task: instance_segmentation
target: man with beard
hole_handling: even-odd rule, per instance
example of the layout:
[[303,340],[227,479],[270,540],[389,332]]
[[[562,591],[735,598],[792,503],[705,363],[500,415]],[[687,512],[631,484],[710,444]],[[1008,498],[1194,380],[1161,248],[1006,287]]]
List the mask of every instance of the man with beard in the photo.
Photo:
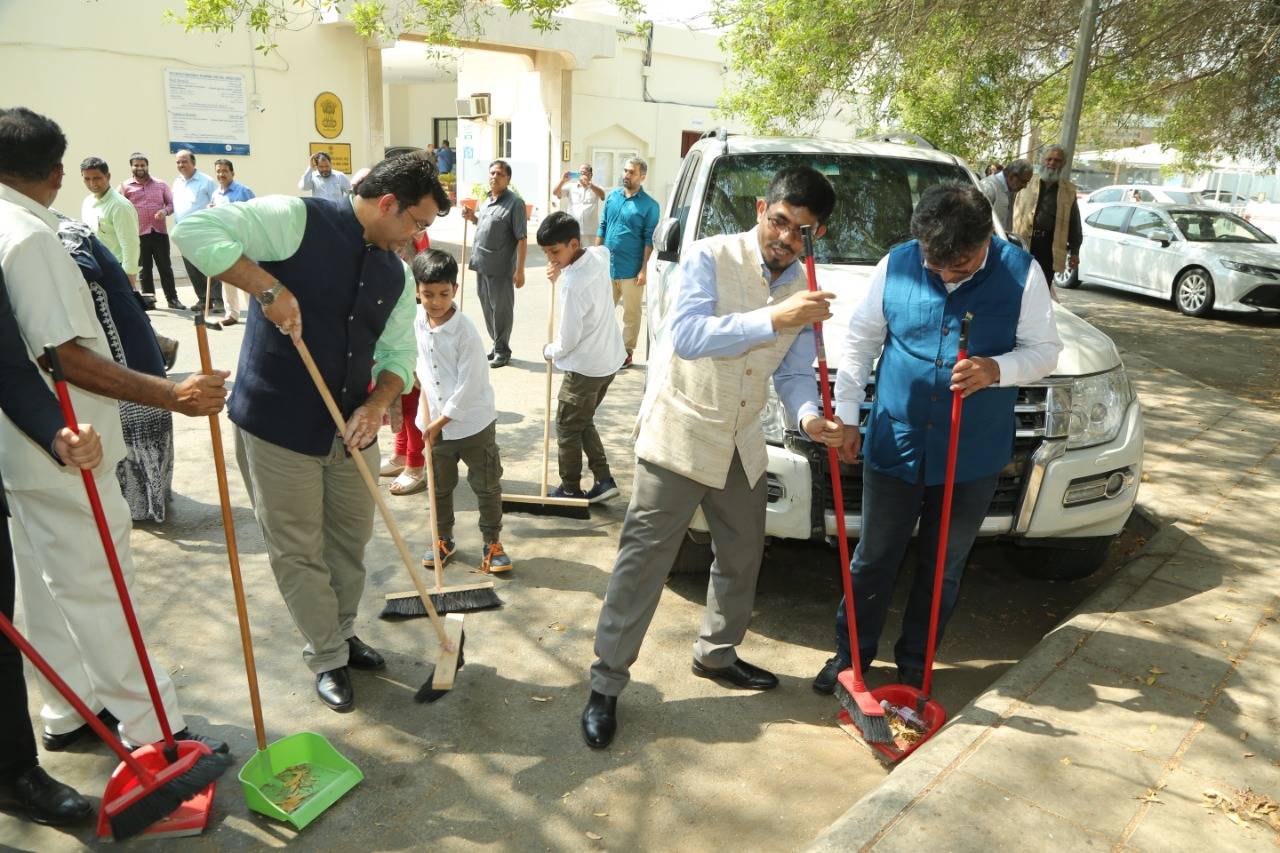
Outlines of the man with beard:
[[1045,149],[1041,167],[1015,199],[1013,217],[1013,233],[1020,237],[1042,269],[1045,278],[1051,285],[1056,274],[1076,269],[1079,264],[1079,253],[1083,238],[1077,198],[1077,187],[1062,173],[1065,162],[1065,149],[1058,144]]
[[623,367],[630,367],[638,340],[647,267],[652,250],[652,236],[660,214],[659,203],[645,192],[642,185],[647,175],[647,162],[638,158],[630,158],[624,165],[621,186],[606,197],[597,232],[599,244],[610,249],[610,274],[613,281],[614,303],[623,302],[623,338],[627,355]]
[[311,192],[312,197],[336,201],[340,201],[353,192],[352,181],[341,171],[333,169],[330,156],[324,152],[319,152],[311,156],[308,169],[299,180],[297,189]]
[[[374,505],[352,456],[360,452],[369,468],[378,470],[377,432],[386,411],[412,383],[417,352],[414,328],[416,286],[412,274],[395,252],[451,207],[433,163],[411,154],[383,160],[360,182],[355,196],[336,200],[270,196],[193,213],[175,229],[175,243],[202,271],[254,296],[228,411],[235,428],[236,455],[280,591],[305,642],[301,657],[314,674],[317,696],[332,710],[345,713],[355,706],[348,666],[372,671],[386,666],[381,655],[356,637],[355,622],[365,580],[364,551],[372,533]],[[339,433],[294,346],[281,333],[305,340],[346,422]]]
[[693,653],[692,674],[743,689],[768,690],[778,686],[776,676],[737,657],[750,619],[764,543],[767,453],[760,419],[770,375],[781,400],[810,440],[839,447],[844,425],[822,418],[812,366],[817,351],[811,323],[829,318],[830,292],[808,292],[799,257],[803,248],[801,226],[812,226],[821,237],[836,200],[829,181],[813,168],[797,167],[777,173],[757,207],[757,226],[746,232],[711,237],[693,243],[682,260],[673,289],[678,294],[669,329],[662,332],[654,349],[647,392],[638,417],[634,486],[597,629],[589,700],[580,720],[585,741],[591,748],[606,748],[617,732],[616,699],[626,685],[678,549],[696,509],[702,507],[710,527],[715,556],[710,572],[706,611]]
[[139,216],[140,276],[142,292],[154,298],[155,289],[152,274],[152,264],[154,260],[169,309],[184,310],[183,304],[178,300],[170,256],[166,217],[174,212],[174,202],[169,186],[162,181],[156,181],[149,175],[149,159],[144,155],[136,151],[130,158],[131,179],[121,184],[119,192],[133,204]]

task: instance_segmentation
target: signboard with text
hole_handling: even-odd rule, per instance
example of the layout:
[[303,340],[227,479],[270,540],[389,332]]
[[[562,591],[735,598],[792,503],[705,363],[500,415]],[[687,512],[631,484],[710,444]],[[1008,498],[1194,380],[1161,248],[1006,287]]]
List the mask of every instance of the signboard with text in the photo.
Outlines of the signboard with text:
[[186,148],[197,154],[246,155],[250,153],[246,99],[246,84],[243,74],[182,69],[165,69],[165,95],[170,153]]
[[322,152],[329,154],[333,169],[342,172],[348,176],[352,175],[352,149],[350,143],[312,142],[310,146],[310,156]]

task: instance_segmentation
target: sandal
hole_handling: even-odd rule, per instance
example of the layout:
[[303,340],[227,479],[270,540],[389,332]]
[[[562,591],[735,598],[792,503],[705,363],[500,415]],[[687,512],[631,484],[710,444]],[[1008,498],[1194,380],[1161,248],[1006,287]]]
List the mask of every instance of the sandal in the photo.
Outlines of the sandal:
[[390,494],[400,496],[415,494],[425,489],[427,485],[424,469],[418,469],[415,474],[412,469],[405,468],[394,480],[389,489]]
[[382,464],[380,471],[380,476],[389,477],[395,477],[405,470],[405,459],[401,456],[393,456],[391,459]]

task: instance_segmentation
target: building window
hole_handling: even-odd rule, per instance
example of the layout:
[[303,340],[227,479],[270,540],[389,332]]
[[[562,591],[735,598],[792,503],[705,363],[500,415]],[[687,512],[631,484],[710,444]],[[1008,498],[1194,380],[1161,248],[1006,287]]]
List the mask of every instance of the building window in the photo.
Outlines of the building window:
[[512,139],[511,122],[499,121],[497,124],[497,156],[501,158],[512,158]]
[[621,186],[622,171],[627,159],[639,157],[639,152],[634,149],[622,149],[600,148],[592,147],[591,152],[591,161],[594,172],[594,179],[598,185],[605,188]]
[[456,147],[457,141],[458,122],[456,118],[433,118],[433,136],[432,143],[438,147],[445,139],[450,142],[451,147]]

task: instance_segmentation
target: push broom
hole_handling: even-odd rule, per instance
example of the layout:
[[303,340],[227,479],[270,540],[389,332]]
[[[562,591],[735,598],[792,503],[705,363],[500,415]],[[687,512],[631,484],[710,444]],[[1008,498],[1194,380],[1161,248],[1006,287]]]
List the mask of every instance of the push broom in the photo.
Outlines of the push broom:
[[[431,523],[432,549],[435,580],[435,587],[431,594],[432,601],[438,613],[470,612],[501,607],[503,602],[496,592],[493,581],[483,581],[446,587],[443,582],[442,558],[437,518],[436,489],[433,467],[431,441],[424,440],[425,467],[428,486],[428,500]],[[417,592],[387,593],[381,618],[410,618],[428,615]],[[425,423],[431,423],[428,395],[424,390],[420,397]]]
[[[542,452],[542,471],[539,495],[534,496],[502,494],[502,512],[525,513],[576,519],[590,519],[589,502],[586,498],[562,498],[550,497],[548,493],[549,477],[549,445],[551,421],[551,403],[553,372],[553,364],[549,359],[546,365],[544,430]],[[555,327],[555,282],[549,282],[548,343],[554,341]]]
[[0,630],[31,662],[121,760],[122,764],[112,776],[112,781],[127,777],[129,782],[118,796],[104,794],[102,801],[103,813],[116,840],[123,840],[136,835],[169,815],[213,784],[232,763],[229,757],[213,753],[206,744],[183,740],[180,758],[153,771],[140,760],[140,756],[158,757],[154,745],[146,745],[132,754],[114,733],[110,731],[18,631],[4,614],[0,614]]
[[[222,775],[232,764],[231,756],[215,754],[208,746],[194,739],[182,741],[181,747],[174,737],[147,652],[92,472],[81,468],[82,480],[126,622],[163,738],[163,761],[174,772],[165,778],[190,775],[192,782],[204,781],[191,792],[197,792]],[[44,350],[66,426],[73,431],[78,431],[78,423],[55,345],[45,345]],[[122,832],[131,835],[142,831],[164,815],[145,810],[130,820],[117,810],[115,818],[108,809],[103,815],[111,819],[111,834],[118,835]],[[117,786],[122,794],[117,800],[126,798],[127,779]],[[199,831],[207,820],[207,810],[196,823],[195,830]],[[139,778],[142,787],[154,790],[158,775],[149,786]],[[108,784],[108,794],[113,793],[113,784]],[[184,771],[180,770],[188,761],[191,765]],[[117,783],[114,774],[111,783]]]
[[[834,503],[837,544],[847,617],[852,666],[839,674],[836,689],[837,697],[866,741],[870,743],[891,741],[891,734],[884,710],[872,696],[863,682],[850,563],[839,458],[835,447],[827,446],[828,460]],[[814,327],[824,419],[832,422],[834,413],[821,321],[815,321]],[[809,292],[818,292],[813,245],[813,226],[801,226],[804,245],[804,260]]]
[[[436,610],[429,593],[395,521],[378,488],[377,483],[363,457],[358,451],[350,454],[390,532],[438,639],[440,648],[434,670],[415,696],[418,701],[434,701],[452,689],[456,671],[463,666],[463,615],[453,612],[442,618]],[[334,422],[340,435],[345,429],[345,422],[337,405],[305,342],[299,338],[294,340],[295,346],[307,370]]]

